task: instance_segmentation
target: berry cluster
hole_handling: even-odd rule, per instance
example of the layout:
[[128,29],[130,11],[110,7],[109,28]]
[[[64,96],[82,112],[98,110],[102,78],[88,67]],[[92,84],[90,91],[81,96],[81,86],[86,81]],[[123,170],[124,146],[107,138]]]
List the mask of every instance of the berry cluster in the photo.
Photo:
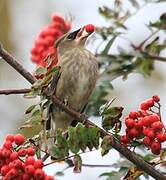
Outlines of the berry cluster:
[[[121,136],[121,142],[126,145],[136,140],[143,144],[150,149],[152,153],[157,155],[160,154],[161,150],[161,143],[165,142],[166,140],[166,133],[165,128],[160,118],[160,102],[159,104],[160,99],[159,96],[153,96],[153,97],[141,103],[140,108],[140,110],[136,112],[130,112],[128,116],[125,120],[126,130],[126,135]],[[157,108],[157,113],[154,109],[156,110]]]
[[34,156],[35,154],[35,150],[33,147],[29,147],[25,148],[21,147],[25,141],[25,137],[20,134],[16,134],[18,135],[7,135],[5,141],[2,148],[0,150],[0,176],[1,176],[3,180],[49,180],[53,180],[53,177],[49,176],[48,177],[42,169],[44,165],[42,160],[38,159],[39,160],[35,160]]
[[56,65],[57,61],[57,55],[56,50],[53,45],[56,40],[65,33],[69,31],[71,27],[71,24],[67,22],[65,22],[64,18],[58,15],[54,14],[53,14],[51,18],[52,18],[52,23],[51,23],[44,28],[43,29],[39,34],[35,41],[34,46],[31,50],[31,60],[39,66],[43,67],[47,66],[47,62],[45,60],[49,54],[51,56],[52,64],[51,64],[52,66]]

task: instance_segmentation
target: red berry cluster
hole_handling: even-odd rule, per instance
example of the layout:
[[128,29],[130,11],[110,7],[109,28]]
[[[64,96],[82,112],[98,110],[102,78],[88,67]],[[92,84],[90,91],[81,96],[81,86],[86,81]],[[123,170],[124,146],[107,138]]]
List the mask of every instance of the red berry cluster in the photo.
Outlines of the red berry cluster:
[[46,65],[47,67],[47,61],[46,63],[45,59],[49,54],[52,58],[52,66],[56,65],[57,61],[57,53],[55,48],[54,47],[54,43],[58,38],[71,29],[71,24],[67,22],[65,22],[64,18],[58,15],[54,14],[53,14],[51,18],[52,18],[52,23],[51,23],[44,28],[42,30],[39,34],[35,41],[34,46],[31,50],[31,60],[39,66],[45,67]]
[[0,177],[1,175],[3,180],[53,180],[53,177],[49,176],[48,177],[42,169],[44,165],[42,160],[38,159],[39,160],[35,160],[34,156],[35,154],[35,150],[33,147],[29,147],[25,148],[21,147],[25,141],[25,137],[20,134],[16,134],[18,135],[7,135],[5,141],[2,148],[0,148]]
[[[140,110],[136,112],[130,112],[128,116],[125,120],[126,130],[126,135],[121,136],[121,142],[126,145],[130,143],[135,140],[139,141],[150,149],[152,153],[157,155],[160,154],[161,150],[161,143],[165,142],[166,140],[166,133],[165,128],[160,118],[160,102],[159,104],[160,99],[159,96],[153,96],[153,97],[141,103],[140,108]],[[153,108],[157,109],[157,112],[154,111]]]

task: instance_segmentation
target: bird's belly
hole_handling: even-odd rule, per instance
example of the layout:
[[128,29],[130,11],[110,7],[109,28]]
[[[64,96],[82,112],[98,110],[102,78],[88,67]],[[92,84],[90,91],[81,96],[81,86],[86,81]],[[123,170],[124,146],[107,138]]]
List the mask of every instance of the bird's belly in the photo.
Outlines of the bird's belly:
[[88,101],[88,99],[95,85],[96,81],[96,73],[94,70],[93,66],[89,66],[85,68],[78,66],[75,67],[77,68],[71,68],[71,67],[67,69],[64,68],[60,78],[57,85],[57,89],[56,94],[62,101],[66,101],[70,107],[71,106],[74,109],[78,111],[81,111],[82,109]]

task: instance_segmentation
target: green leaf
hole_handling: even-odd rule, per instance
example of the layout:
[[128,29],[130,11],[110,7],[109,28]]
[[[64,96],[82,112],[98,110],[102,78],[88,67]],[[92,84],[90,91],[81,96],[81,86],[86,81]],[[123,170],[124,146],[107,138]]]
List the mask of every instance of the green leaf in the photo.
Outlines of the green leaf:
[[36,106],[37,105],[33,105],[29,107],[25,112],[25,114],[28,114],[32,112]]
[[58,129],[56,132],[56,144],[59,149],[61,149],[61,153],[63,157],[65,157],[69,154],[68,153],[69,150],[66,138],[63,136],[63,133],[61,129]]
[[105,136],[102,141],[101,146],[102,150],[101,148],[101,155],[103,156],[107,154],[112,147],[112,140],[110,136]]
[[108,107],[104,109],[102,113],[102,126],[104,129],[108,131],[109,130],[114,128],[116,132],[116,134],[119,130],[120,132],[121,124],[120,120],[119,120],[122,115],[123,107]]
[[75,155],[73,161],[74,167],[73,171],[75,172],[73,173],[80,173],[81,172],[82,164],[82,160],[80,156],[81,155]]
[[86,128],[82,123],[78,123],[76,127],[76,131],[78,139],[79,145],[79,147],[84,153],[86,149],[87,139],[87,135],[86,131],[87,133]]
[[152,59],[144,58],[138,58],[136,62],[137,66],[137,71],[142,74],[146,76],[147,74],[148,76],[151,75],[152,70],[154,70],[154,61],[150,60]]
[[110,107],[106,109],[105,109],[102,114],[103,115],[108,115],[108,114],[112,117],[114,118],[119,117],[121,117],[123,109],[125,108],[121,107]]
[[108,42],[104,49],[101,53],[103,55],[107,55],[108,54],[111,47],[117,36],[118,35],[116,35],[112,37]]
[[92,143],[95,148],[98,149],[99,144],[100,134],[99,129],[96,127],[91,127],[87,128],[89,129],[89,135]]
[[155,158],[155,155],[151,154],[146,154],[148,155],[143,156],[143,159],[146,161],[150,161]]
[[37,94],[38,95],[35,91],[31,91],[31,92],[24,94],[24,98],[36,98]]
[[35,72],[36,75],[42,75],[47,73],[47,68],[45,67],[41,67],[37,68],[37,70]]
[[50,150],[50,155],[56,159],[59,159],[64,158],[64,154],[63,154],[61,149],[55,145],[51,147]]
[[31,116],[34,117],[32,116],[37,116],[41,115],[41,111],[38,109],[34,111],[33,112]]
[[69,149],[70,149],[72,153],[77,154],[80,148],[79,147],[79,143],[76,131],[74,127],[68,127],[68,136],[69,136],[67,140]]

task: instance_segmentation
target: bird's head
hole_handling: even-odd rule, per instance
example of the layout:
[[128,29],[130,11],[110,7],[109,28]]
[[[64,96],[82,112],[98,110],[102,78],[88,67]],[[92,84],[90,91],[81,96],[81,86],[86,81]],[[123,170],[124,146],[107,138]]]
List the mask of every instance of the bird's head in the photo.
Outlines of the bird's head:
[[95,28],[92,24],[89,24],[85,26],[73,32],[72,32],[65,34],[61,37],[55,42],[55,47],[59,49],[59,51],[64,52],[64,51],[69,49],[70,48],[78,47],[80,46],[84,46],[87,38],[94,32]]

